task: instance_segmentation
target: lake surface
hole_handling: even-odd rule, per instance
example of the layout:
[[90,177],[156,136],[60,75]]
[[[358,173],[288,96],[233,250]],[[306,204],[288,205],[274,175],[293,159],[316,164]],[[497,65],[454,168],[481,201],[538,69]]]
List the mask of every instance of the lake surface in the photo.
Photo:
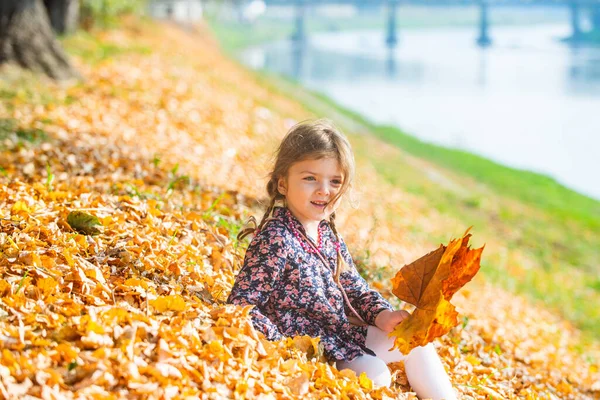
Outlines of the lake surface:
[[269,70],[295,78],[307,87],[322,92],[344,106],[360,113],[376,123],[394,125],[425,141],[470,151],[509,166],[539,172],[553,177],[566,186],[600,200],[600,47],[569,47],[556,39],[570,35],[570,27],[565,19],[565,24],[522,27],[491,27],[492,46],[484,49],[475,45],[476,31],[475,27],[399,31],[399,43],[392,50],[385,45],[382,31],[370,31],[312,34],[302,46],[295,46],[287,40],[245,49],[240,55],[241,61],[252,68]]

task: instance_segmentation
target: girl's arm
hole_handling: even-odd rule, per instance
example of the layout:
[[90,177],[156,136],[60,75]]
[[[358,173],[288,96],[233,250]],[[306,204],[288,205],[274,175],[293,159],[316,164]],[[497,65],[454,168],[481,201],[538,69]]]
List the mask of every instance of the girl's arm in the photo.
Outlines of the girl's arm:
[[244,264],[236,278],[233,288],[228,298],[227,303],[243,306],[250,305],[256,306],[250,312],[254,328],[265,335],[268,340],[280,340],[283,336],[277,326],[265,315],[261,311],[266,304],[282,270],[285,266],[287,256],[284,236],[276,230],[268,229],[269,223],[254,239],[248,248],[244,260]]
[[348,263],[349,269],[340,274],[340,282],[345,290],[351,305],[368,324],[375,326],[375,320],[379,313],[384,310],[389,310],[393,311],[391,304],[380,295],[377,291],[370,289],[366,281],[360,275],[356,269],[355,265],[344,241],[340,237],[340,249],[345,261]]

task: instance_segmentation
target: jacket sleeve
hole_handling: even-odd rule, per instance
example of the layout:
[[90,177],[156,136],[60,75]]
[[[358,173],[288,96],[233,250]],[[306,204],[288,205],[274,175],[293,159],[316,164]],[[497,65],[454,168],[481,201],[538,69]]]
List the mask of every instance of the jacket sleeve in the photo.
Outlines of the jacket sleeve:
[[272,224],[268,224],[253,240],[247,250],[242,268],[237,276],[231,292],[226,303],[243,306],[250,305],[256,306],[250,312],[254,328],[265,335],[268,340],[279,340],[283,337],[278,328],[262,311],[270,296],[271,291],[277,284],[278,279],[285,266],[287,259],[285,240],[281,232],[269,228]]
[[356,268],[353,260],[344,241],[340,237],[340,251],[349,268],[340,274],[340,282],[344,289],[352,306],[361,317],[370,325],[375,325],[375,319],[380,312],[384,310],[393,310],[393,306],[376,291],[369,288],[367,282],[361,277]]

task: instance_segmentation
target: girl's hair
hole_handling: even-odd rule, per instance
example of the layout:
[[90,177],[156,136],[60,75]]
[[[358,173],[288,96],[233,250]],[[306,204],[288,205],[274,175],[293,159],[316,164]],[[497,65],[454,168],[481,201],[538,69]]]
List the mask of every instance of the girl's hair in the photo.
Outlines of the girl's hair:
[[[257,230],[261,230],[269,218],[275,206],[278,201],[285,201],[285,196],[278,192],[278,183],[280,178],[286,177],[290,168],[294,163],[310,159],[336,158],[343,173],[343,182],[339,191],[330,203],[333,203],[342,197],[351,186],[354,178],[355,168],[354,157],[349,143],[345,136],[328,119],[319,119],[300,122],[291,128],[285,136],[276,151],[274,168],[269,175],[269,180],[266,187],[270,202],[260,222],[256,227],[256,220],[251,218],[254,227],[249,227],[241,231],[238,236],[240,240]],[[338,249],[338,266],[335,280],[339,282],[339,275],[346,264]],[[331,213],[329,222],[337,241],[339,241],[339,236],[335,224],[335,213]]]

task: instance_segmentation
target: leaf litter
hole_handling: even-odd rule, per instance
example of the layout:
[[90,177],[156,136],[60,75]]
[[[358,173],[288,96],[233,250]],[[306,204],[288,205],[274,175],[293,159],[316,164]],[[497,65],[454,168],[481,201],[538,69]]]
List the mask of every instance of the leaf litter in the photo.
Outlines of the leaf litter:
[[[84,84],[64,88],[41,81],[39,91],[50,91],[57,101],[46,104],[32,103],[18,96],[0,104],[0,113],[18,122],[19,129],[45,132],[42,142],[25,142],[8,135],[0,147],[0,398],[198,398],[209,399],[278,398],[414,399],[401,363],[390,364],[395,382],[391,388],[375,388],[367,377],[337,370],[322,358],[317,338],[298,337],[276,342],[266,341],[250,326],[249,309],[223,304],[242,262],[245,244],[235,241],[235,231],[251,214],[257,214],[270,153],[292,122],[310,116],[299,104],[264,87],[253,76],[225,58],[203,30],[192,33],[165,26],[148,28],[134,24],[120,30],[96,33],[99,40],[121,46],[142,42],[155,50],[150,54],[125,54],[92,66],[78,60],[76,64],[86,79]],[[511,295],[477,278],[453,297],[462,322],[434,343],[461,398],[587,399],[600,397],[599,354],[597,344],[585,349],[586,358],[577,351],[579,332],[561,318],[517,296]],[[372,284],[394,304],[389,270],[377,279],[375,271],[390,260],[410,262],[425,252],[428,242],[408,235],[407,228],[384,223],[389,212],[426,227],[432,224],[451,225],[449,218],[426,208],[418,198],[385,183],[369,166],[359,160],[365,198],[358,210],[344,207],[342,231],[355,252],[368,244],[373,253],[366,270]],[[93,216],[91,227],[102,228],[98,233],[72,226],[71,212]]]

